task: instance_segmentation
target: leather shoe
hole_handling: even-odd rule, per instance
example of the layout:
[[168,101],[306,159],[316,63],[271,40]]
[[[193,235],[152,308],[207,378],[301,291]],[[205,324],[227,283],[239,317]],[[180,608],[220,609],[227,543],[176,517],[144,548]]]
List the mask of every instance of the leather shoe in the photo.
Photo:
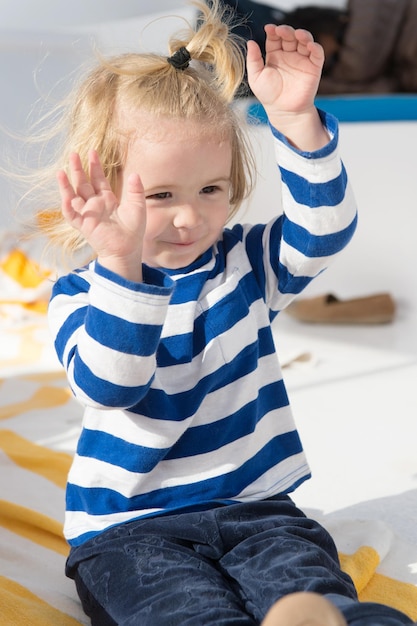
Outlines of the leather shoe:
[[395,303],[389,293],[382,293],[353,299],[341,300],[332,294],[326,294],[311,298],[296,300],[287,307],[286,312],[292,317],[302,322],[328,324],[380,324],[392,322],[395,314]]

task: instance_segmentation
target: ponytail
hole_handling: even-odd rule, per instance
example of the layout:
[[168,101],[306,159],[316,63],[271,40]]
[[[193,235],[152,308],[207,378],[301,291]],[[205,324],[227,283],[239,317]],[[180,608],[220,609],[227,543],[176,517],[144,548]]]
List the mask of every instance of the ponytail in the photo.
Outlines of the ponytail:
[[201,12],[196,31],[190,30],[183,32],[181,38],[173,37],[169,43],[169,50],[171,57],[184,47],[190,55],[191,59],[202,63],[209,67],[212,78],[212,83],[222,98],[227,102],[231,102],[242,82],[245,71],[245,60],[243,52],[243,39],[233,34],[231,26],[232,14],[222,7],[219,0],[211,0],[210,5],[200,2],[192,2]]

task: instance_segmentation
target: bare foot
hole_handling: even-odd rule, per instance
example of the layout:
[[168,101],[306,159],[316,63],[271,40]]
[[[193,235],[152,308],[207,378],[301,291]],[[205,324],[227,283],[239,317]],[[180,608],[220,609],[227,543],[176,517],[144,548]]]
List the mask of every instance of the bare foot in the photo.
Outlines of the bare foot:
[[338,609],[325,598],[318,594],[310,592],[297,592],[284,597],[274,604],[268,612],[263,621],[261,626],[347,626],[345,619]]

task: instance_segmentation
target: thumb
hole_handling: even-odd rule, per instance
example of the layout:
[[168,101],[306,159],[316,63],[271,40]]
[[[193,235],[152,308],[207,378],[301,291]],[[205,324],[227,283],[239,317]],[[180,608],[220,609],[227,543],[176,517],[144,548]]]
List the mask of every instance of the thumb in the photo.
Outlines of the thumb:
[[264,61],[262,55],[261,50],[259,46],[256,42],[252,40],[247,40],[247,60],[246,60],[248,80],[250,86],[255,83],[257,79],[262,72],[264,68]]
[[124,198],[119,208],[121,218],[129,229],[136,231],[139,233],[143,233],[146,222],[146,200],[143,185],[140,176],[136,173],[132,173],[128,175]]
[[143,184],[140,177],[137,173],[130,173],[127,180],[126,196],[126,200],[129,205],[134,207],[140,211],[144,211],[146,207],[146,203],[144,189]]
[[129,174],[127,184],[128,182],[127,189],[128,194],[132,196],[132,200],[136,201],[144,199],[144,188],[141,180],[139,175],[136,172]]

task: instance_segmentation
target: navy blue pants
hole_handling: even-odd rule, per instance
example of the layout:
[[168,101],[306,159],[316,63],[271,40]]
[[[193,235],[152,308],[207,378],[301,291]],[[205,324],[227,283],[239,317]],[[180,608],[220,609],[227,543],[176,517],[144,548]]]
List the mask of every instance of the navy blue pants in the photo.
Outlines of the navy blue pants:
[[379,604],[359,603],[351,578],[340,570],[336,548],[330,536],[319,524],[305,516],[287,496],[252,503],[223,506],[205,511],[184,513],[130,522],[113,527],[71,551],[67,564],[67,575],[75,580],[83,606],[93,625],[102,626],[249,626],[259,625],[272,604],[284,595],[301,590],[317,592],[326,596],[341,610],[349,624],[357,626],[395,626],[412,623],[405,615]]

